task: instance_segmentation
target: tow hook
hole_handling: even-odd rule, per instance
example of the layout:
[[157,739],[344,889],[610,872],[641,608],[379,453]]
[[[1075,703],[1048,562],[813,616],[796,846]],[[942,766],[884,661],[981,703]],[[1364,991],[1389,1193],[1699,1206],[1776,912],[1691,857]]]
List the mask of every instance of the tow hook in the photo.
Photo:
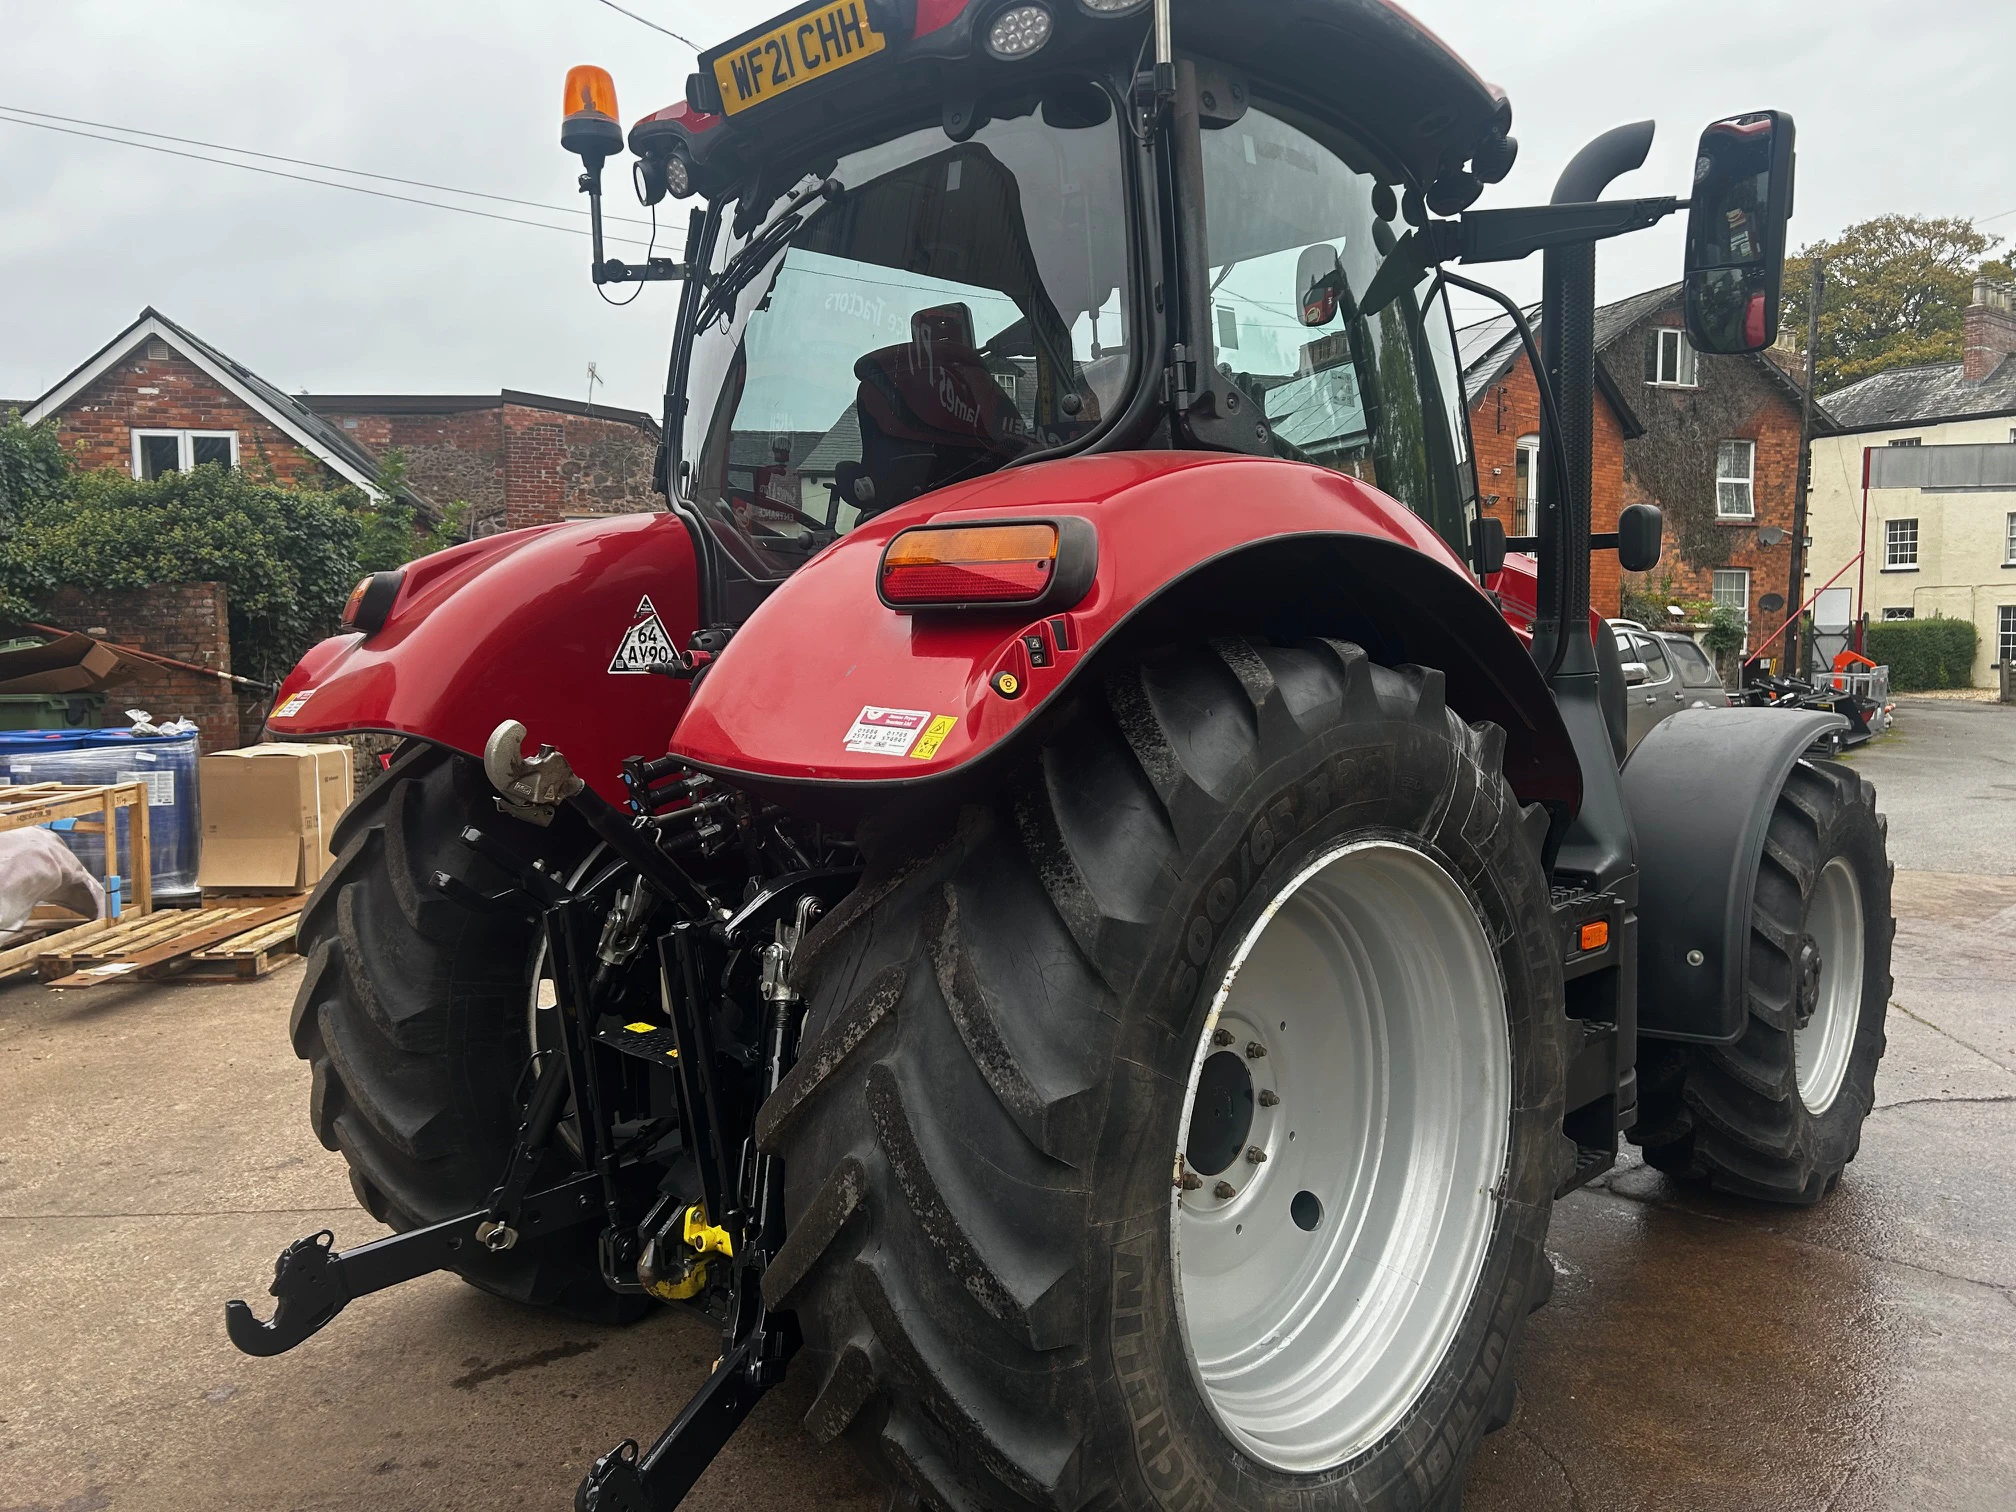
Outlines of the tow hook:
[[522,752],[527,729],[520,721],[506,720],[498,725],[485,744],[484,771],[500,795],[497,808],[506,815],[543,827],[549,825],[559,804],[581,792],[586,784],[572,769],[563,753],[543,744],[536,755],[527,759]]

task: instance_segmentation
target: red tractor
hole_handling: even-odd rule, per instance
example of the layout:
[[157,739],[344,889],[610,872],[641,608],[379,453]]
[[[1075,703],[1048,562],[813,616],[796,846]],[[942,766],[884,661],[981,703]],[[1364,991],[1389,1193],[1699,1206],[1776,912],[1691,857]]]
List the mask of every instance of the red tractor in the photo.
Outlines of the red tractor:
[[[270,727],[284,736],[390,732],[404,744],[341,824],[339,857],[302,918],[308,965],[291,1033],[313,1070],[312,1120],[364,1207],[397,1233],[338,1253],[326,1232],[293,1244],[277,1262],[273,1321],[227,1309],[231,1336],[257,1354],[278,1353],[353,1299],[440,1267],[528,1304],[616,1320],[661,1302],[700,1308],[724,1330],[718,1367],[648,1450],[603,1456],[577,1497],[580,1509],[668,1509],[789,1364],[814,1383],[806,1428],[848,1439],[898,1493],[935,1509],[1453,1509],[1480,1437],[1508,1419],[1527,1314],[1547,1299],[1551,1203],[1613,1165],[1621,1134],[1661,1170],[1768,1202],[1813,1203],[1854,1157],[1883,1045],[1892,929],[1885,836],[1872,791],[1853,771],[1813,755],[1839,718],[1784,710],[1690,710],[1660,724],[1624,761],[1622,675],[1609,634],[1592,634],[1588,563],[1604,550],[1634,571],[1657,560],[1655,509],[1628,510],[1614,535],[1592,536],[1590,506],[1594,243],[1687,209],[1687,329],[1702,352],[1750,351],[1776,333],[1794,125],[1771,111],[1711,125],[1689,199],[1600,200],[1645,157],[1650,125],[1620,128],[1586,147],[1561,178],[1554,204],[1470,208],[1513,165],[1508,102],[1386,0],[816,0],[704,56],[683,100],[635,124],[634,176],[642,200],[698,204],[679,260],[607,260],[598,236],[605,161],[624,149],[613,88],[600,70],[575,70],[562,135],[597,214],[597,282],[683,280],[658,477],[668,512],[479,539],[360,584],[340,635],[314,649],[290,677]],[[1540,530],[1519,540],[1479,515],[1450,287],[1491,295],[1513,312],[1548,401]],[[1546,256],[1543,346],[1514,307],[1454,265]]]

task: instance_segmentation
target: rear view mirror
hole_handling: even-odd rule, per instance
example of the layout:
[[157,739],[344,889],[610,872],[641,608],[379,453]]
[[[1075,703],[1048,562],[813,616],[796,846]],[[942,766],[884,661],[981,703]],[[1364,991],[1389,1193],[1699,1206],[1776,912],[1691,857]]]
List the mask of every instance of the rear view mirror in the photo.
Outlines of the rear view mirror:
[[1297,268],[1297,286],[1298,306],[1301,322],[1305,327],[1318,328],[1329,325],[1336,318],[1340,291],[1343,286],[1343,274],[1336,250],[1328,244],[1318,244],[1308,248],[1300,255]]
[[1795,127],[1790,115],[1768,110],[1715,122],[1703,133],[1698,151],[1687,233],[1684,318],[1695,349],[1725,355],[1763,350],[1777,338],[1787,223],[1792,213]]
[[1651,680],[1650,669],[1643,662],[1628,661],[1621,664],[1625,683],[1630,686],[1641,685]]
[[1472,529],[1473,547],[1473,564],[1481,577],[1488,577],[1503,570],[1507,553],[1507,534],[1503,522],[1489,517],[1480,517],[1473,521]]
[[1658,564],[1662,553],[1663,539],[1663,512],[1656,506],[1641,503],[1626,506],[1619,515],[1617,549],[1619,565],[1623,571],[1648,572]]

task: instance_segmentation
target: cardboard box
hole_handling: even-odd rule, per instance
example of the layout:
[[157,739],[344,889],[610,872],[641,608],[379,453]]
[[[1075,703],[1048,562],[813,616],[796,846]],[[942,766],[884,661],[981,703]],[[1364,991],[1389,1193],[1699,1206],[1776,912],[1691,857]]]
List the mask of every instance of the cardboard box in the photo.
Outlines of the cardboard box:
[[296,892],[311,889],[333,862],[327,840],[353,796],[352,751],[341,744],[271,743],[206,755],[199,761],[203,834],[199,881],[205,890]]

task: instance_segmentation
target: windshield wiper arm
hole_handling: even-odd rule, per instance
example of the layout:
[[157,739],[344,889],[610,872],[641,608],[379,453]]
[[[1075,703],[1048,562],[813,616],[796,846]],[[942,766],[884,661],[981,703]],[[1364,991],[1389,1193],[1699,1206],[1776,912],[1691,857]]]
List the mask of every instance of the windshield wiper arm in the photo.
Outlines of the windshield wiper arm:
[[733,301],[769,260],[779,246],[799,229],[803,220],[801,212],[815,200],[836,201],[844,192],[844,186],[836,179],[829,177],[794,196],[765,229],[752,238],[710,283],[707,302],[703,308],[699,322],[703,326],[732,307]]

